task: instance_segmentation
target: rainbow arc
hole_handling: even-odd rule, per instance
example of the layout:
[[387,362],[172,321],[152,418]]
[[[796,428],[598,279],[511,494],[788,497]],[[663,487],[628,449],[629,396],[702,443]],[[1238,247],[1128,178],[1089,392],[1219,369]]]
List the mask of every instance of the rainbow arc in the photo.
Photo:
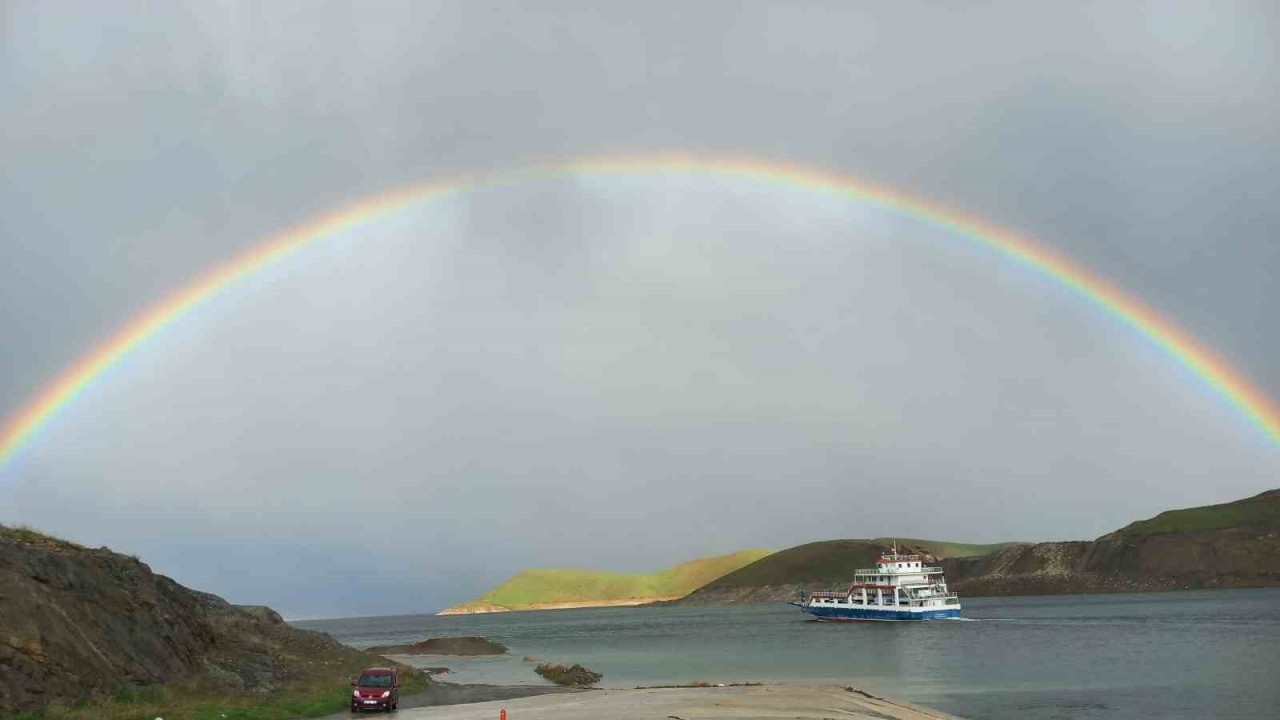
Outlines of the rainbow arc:
[[522,179],[579,175],[599,176],[683,173],[744,179],[786,188],[850,197],[917,218],[993,250],[1015,262],[1051,278],[1151,340],[1244,414],[1274,444],[1280,447],[1280,412],[1271,399],[1224,359],[1130,293],[1048,247],[974,217],[875,183],[817,168],[752,158],[674,152],[616,157],[587,157],[492,172],[457,175],[401,188],[362,200],[269,237],[202,275],[132,319],[114,335],[82,356],[14,413],[0,429],[0,470],[9,463],[23,445],[113,366],[146,341],[246,277],[284,261],[323,239],[416,203]]

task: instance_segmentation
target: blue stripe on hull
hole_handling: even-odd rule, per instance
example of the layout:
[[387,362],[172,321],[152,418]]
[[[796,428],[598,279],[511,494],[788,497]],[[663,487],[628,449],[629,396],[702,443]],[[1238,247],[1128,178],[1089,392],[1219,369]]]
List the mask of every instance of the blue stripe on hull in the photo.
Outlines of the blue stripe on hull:
[[832,607],[814,606],[801,608],[825,621],[894,621],[914,621],[936,619],[954,619],[960,617],[960,608],[944,608],[919,612],[892,609],[845,607]]

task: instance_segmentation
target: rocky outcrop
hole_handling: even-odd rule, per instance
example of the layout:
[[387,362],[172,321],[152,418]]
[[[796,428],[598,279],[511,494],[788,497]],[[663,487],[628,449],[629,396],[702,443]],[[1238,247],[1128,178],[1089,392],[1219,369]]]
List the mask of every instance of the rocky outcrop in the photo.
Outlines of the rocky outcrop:
[[584,687],[596,684],[603,679],[603,674],[592,671],[578,664],[567,667],[561,664],[549,663],[543,663],[536,666],[535,673],[559,685],[569,687]]
[[16,709],[40,707],[54,701],[72,701],[95,695],[110,695],[131,687],[176,683],[196,683],[230,691],[266,693],[287,682],[309,664],[348,662],[361,653],[341,645],[327,635],[290,627],[269,607],[237,607],[216,596],[187,589],[167,577],[153,573],[144,562],[103,548],[90,549],[25,530],[0,527],[0,717]]
[[495,604],[479,603],[471,603],[449,607],[436,613],[438,615],[454,615],[487,614],[505,612],[511,612],[511,608]]
[[456,637],[434,638],[411,644],[369,647],[366,652],[382,655],[425,655],[429,654],[442,655],[472,656],[505,654],[509,651],[506,645],[477,636],[460,636]]

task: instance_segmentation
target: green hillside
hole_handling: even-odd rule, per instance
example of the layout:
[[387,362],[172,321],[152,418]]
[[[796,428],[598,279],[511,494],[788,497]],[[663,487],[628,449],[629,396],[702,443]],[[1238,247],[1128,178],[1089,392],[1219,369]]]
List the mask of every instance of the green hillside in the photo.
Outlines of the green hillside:
[[454,607],[450,610],[464,610],[469,607],[498,606],[509,609],[519,609],[542,604],[604,602],[682,596],[722,576],[769,555],[773,551],[753,549],[719,556],[691,560],[668,569],[652,573],[616,573],[577,569],[531,569],[523,571],[476,599]]
[[1258,495],[1229,503],[1165,511],[1152,518],[1135,522],[1116,531],[1115,535],[1141,535],[1174,532],[1190,532],[1240,526],[1263,525],[1280,525],[1280,489],[1264,491]]
[[[873,566],[876,560],[893,543],[891,539],[843,539],[809,543],[777,552],[708,583],[700,591],[711,591],[738,588],[803,584],[814,585],[847,583],[854,570]],[[928,551],[940,557],[956,557],[986,554],[1007,546],[1011,543],[984,545],[897,538],[899,549],[910,551]]]
[[905,544],[915,547],[926,549],[939,558],[952,558],[982,556],[1018,543],[977,544],[909,538],[874,538],[872,542],[890,544],[896,540],[900,544]]

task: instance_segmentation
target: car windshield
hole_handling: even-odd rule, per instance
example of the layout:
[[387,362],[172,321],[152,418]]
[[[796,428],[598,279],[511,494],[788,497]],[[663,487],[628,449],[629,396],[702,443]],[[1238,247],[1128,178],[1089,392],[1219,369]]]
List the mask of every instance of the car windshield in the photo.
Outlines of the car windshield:
[[359,686],[363,687],[386,688],[391,687],[392,683],[392,676],[388,674],[363,674],[359,681]]

